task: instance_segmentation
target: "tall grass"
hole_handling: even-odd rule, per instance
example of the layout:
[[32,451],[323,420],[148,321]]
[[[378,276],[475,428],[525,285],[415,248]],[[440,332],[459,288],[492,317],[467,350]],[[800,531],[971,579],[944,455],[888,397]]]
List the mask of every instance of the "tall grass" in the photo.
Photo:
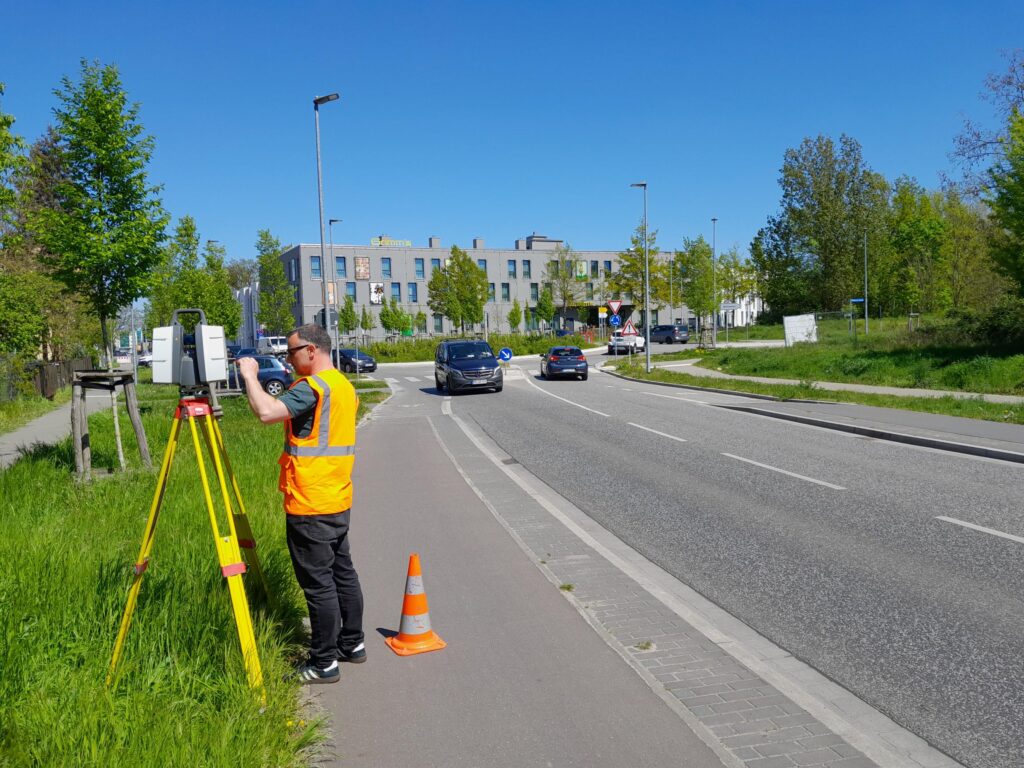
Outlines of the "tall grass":
[[6,434],[51,411],[70,401],[71,397],[71,387],[64,387],[58,391],[52,400],[39,396],[20,396],[10,401],[0,401],[0,434]]
[[[242,399],[225,400],[222,427],[275,600],[271,609],[249,594],[266,687],[266,705],[248,688],[231,609],[202,498],[190,432],[185,424],[167,487],[150,567],[146,573],[116,683],[107,691],[104,681],[157,475],[137,468],[83,486],[74,482],[70,441],[34,452],[0,475],[0,742],[0,765],[287,766],[306,764],[319,725],[302,725],[296,684],[284,681],[301,640],[302,599],[291,572],[283,535],[284,520],[275,478],[281,431],[257,424]],[[159,459],[166,443],[174,401],[166,387],[140,387],[144,422],[153,454]],[[116,459],[109,411],[90,417],[94,467],[114,466]],[[131,430],[122,428],[128,460],[138,463]]]

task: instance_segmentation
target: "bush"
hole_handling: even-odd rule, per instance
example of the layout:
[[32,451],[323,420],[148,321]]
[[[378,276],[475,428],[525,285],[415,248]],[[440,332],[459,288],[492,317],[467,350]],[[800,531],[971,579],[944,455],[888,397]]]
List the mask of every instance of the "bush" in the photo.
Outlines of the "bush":
[[995,346],[1006,346],[1014,348],[1024,348],[1024,298],[1013,296],[1004,296],[979,317],[975,326],[976,332],[980,339]]

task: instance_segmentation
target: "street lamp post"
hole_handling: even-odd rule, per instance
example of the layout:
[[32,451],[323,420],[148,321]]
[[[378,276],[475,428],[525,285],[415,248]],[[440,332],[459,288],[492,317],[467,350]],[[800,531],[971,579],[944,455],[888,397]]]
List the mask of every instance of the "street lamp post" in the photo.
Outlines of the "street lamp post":
[[718,305],[717,282],[716,253],[716,233],[717,217],[712,217],[713,229],[713,255],[712,262],[713,284],[713,323],[712,346],[717,347],[717,325]]
[[639,187],[643,189],[644,210],[643,223],[644,267],[644,316],[645,338],[645,350],[646,372],[651,373],[650,344],[650,301],[649,260],[647,214],[647,181],[631,184],[630,187]]
[[330,245],[331,280],[334,287],[334,298],[333,302],[335,309],[334,332],[333,345],[336,350],[340,345],[340,332],[337,317],[340,295],[340,287],[338,280],[336,266],[336,259],[333,248],[333,225],[343,220],[332,218],[328,220],[328,229]]
[[327,302],[327,285],[325,265],[325,237],[323,191],[321,165],[319,118],[319,106],[339,99],[339,93],[332,93],[324,96],[316,97],[313,100],[315,119],[316,149],[316,157],[318,192],[321,257],[321,276],[324,318],[323,325],[325,329],[329,328],[329,318]]

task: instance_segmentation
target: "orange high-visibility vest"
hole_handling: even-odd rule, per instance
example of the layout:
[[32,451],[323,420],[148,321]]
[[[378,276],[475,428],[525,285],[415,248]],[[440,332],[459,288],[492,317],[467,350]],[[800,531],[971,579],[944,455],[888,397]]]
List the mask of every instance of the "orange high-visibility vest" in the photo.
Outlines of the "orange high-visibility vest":
[[332,514],[348,510],[352,503],[351,473],[354,462],[356,436],[355,419],[359,401],[351,384],[340,372],[332,369],[297,380],[292,387],[304,379],[318,395],[309,436],[302,438],[293,435],[290,419],[284,423],[285,443],[280,459],[279,489],[283,492],[285,513],[295,515]]

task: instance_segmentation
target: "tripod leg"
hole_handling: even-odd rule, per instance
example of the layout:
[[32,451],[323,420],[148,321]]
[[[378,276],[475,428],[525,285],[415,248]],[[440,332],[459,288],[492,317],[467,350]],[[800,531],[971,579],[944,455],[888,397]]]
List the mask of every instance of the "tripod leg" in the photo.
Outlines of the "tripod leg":
[[227,453],[222,432],[215,418],[210,423],[215,436],[217,445],[237,503],[238,512],[232,512],[239,546],[243,551],[246,562],[255,572],[263,592],[264,599],[272,604],[271,593],[256,550],[256,543],[245,508],[238,482],[230,463]]
[[200,443],[198,429],[195,422],[197,418],[205,421],[207,431],[207,443],[211,450],[213,463],[226,501],[226,486],[218,454],[210,438],[213,429],[209,426],[210,414],[189,419],[189,421],[206,504],[222,573],[227,580],[231,602],[249,684],[253,688],[262,688],[263,683],[261,666],[242,576],[246,568],[242,560],[230,515],[230,506],[228,512],[230,532],[228,536],[221,536]]
[[176,450],[182,421],[176,416],[172,424],[169,440],[165,450],[157,483],[138,557],[134,567],[134,576],[127,602],[120,626],[106,680],[106,687],[110,686],[122,653],[124,644],[131,622],[141,584],[142,577],[147,567],[155,536],[155,532],[171,466]]

